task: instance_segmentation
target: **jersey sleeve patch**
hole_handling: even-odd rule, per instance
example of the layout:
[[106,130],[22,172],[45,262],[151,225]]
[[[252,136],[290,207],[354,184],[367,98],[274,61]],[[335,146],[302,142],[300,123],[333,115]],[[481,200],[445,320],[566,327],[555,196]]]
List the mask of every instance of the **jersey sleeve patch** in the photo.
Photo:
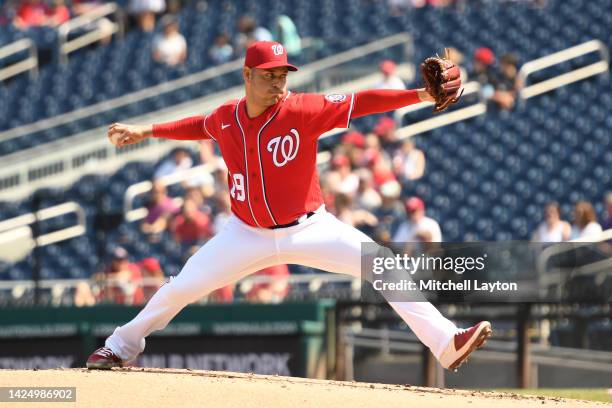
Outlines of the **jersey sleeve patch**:
[[330,102],[333,103],[341,103],[347,100],[347,96],[346,94],[332,93],[333,94],[329,94],[325,95],[325,99]]

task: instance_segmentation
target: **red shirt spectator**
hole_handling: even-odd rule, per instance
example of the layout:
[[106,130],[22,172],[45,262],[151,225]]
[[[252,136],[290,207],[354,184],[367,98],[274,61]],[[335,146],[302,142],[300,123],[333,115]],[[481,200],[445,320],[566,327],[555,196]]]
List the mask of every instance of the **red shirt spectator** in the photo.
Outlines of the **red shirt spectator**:
[[42,26],[47,24],[49,8],[40,0],[26,0],[21,3],[19,7],[13,24],[19,29],[26,29],[35,26]]
[[[138,266],[140,269],[143,280],[142,288],[143,292],[144,302],[148,301],[156,292],[160,288],[164,281],[165,276],[157,259],[150,257],[148,257],[139,262]],[[145,283],[144,279],[148,280]]]
[[235,285],[231,284],[216,290],[211,293],[208,297],[209,300],[216,303],[231,303],[233,300],[234,286]]
[[47,12],[47,24],[54,27],[59,25],[69,20],[70,18],[70,12],[68,8],[65,4],[64,0],[54,0],[51,8]]
[[141,285],[142,281],[142,277],[139,265],[129,262],[127,250],[118,246],[113,253],[113,257],[111,263],[101,274],[98,274],[94,277],[99,281],[100,289],[97,298],[98,302],[103,301],[119,304],[141,304],[144,300],[144,293]]
[[173,235],[178,242],[185,243],[194,243],[212,235],[212,227],[209,216],[197,208],[197,204],[192,199],[186,199],[181,213],[173,220],[171,228]]
[[266,276],[270,278],[270,281],[265,283],[258,283],[254,284],[252,289],[246,294],[247,300],[264,303],[277,303],[283,300],[289,292],[290,286],[287,281],[290,273],[287,265],[276,265],[256,272],[253,276]]

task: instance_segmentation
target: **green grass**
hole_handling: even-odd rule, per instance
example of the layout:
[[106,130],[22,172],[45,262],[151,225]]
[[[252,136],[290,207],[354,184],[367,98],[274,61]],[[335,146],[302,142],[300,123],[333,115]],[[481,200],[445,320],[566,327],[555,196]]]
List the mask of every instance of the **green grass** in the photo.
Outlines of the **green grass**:
[[608,394],[608,389],[582,389],[578,388],[574,389],[553,389],[544,388],[540,389],[495,389],[495,391],[515,393],[517,394],[567,398],[570,399],[577,399],[612,403],[612,393]]

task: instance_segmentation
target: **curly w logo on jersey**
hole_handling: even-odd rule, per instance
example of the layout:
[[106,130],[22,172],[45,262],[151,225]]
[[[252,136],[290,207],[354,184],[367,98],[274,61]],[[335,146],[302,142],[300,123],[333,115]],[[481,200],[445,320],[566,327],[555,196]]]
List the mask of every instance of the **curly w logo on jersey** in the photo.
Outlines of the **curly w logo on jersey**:
[[276,166],[280,168],[296,157],[299,147],[300,140],[298,131],[295,129],[291,129],[290,134],[283,136],[278,136],[270,140],[267,146],[267,150],[272,153],[273,161]]

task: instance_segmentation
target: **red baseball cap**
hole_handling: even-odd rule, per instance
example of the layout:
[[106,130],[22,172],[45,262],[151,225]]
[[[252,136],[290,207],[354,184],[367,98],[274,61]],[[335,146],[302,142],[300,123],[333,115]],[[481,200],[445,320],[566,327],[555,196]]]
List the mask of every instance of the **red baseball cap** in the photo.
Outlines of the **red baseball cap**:
[[396,129],[396,125],[394,119],[384,116],[379,119],[374,128],[374,133],[380,136],[381,136],[387,133]]
[[286,50],[280,43],[271,41],[256,41],[246,49],[245,66],[250,68],[267,69],[281,67],[286,67],[291,71],[296,71],[299,69],[293,65],[288,63]]
[[491,65],[495,60],[495,56],[492,50],[488,48],[484,47],[481,47],[476,50],[474,54],[474,58],[475,60],[480,62],[485,65]]
[[423,210],[425,209],[425,205],[422,199],[418,197],[414,196],[409,198],[405,201],[405,208],[407,212],[413,212],[419,210]]
[[390,75],[394,73],[396,69],[396,63],[391,60],[385,60],[381,62],[379,67],[381,72],[386,75]]
[[140,267],[149,271],[155,272],[156,271],[161,270],[161,266],[158,260],[154,258],[149,257],[142,260],[139,264]]
[[342,139],[342,143],[355,145],[354,146],[362,148],[365,147],[365,137],[362,133],[355,131],[349,131],[344,135]]

